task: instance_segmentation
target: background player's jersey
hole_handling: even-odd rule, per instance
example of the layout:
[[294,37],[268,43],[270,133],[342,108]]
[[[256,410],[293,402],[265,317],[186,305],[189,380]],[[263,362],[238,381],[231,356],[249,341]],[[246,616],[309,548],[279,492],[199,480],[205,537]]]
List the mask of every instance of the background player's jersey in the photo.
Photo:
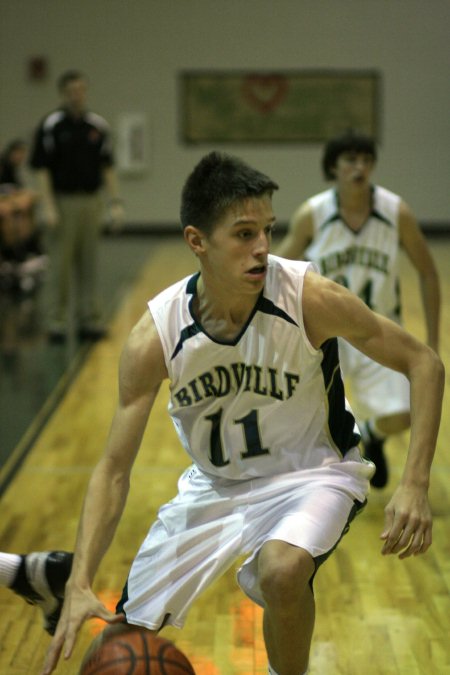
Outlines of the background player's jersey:
[[314,226],[314,240],[305,251],[305,257],[317,263],[322,274],[349,288],[352,292],[360,296],[367,305],[375,311],[398,321],[400,316],[400,292],[398,276],[398,251],[399,245],[398,216],[400,201],[399,196],[379,186],[372,186],[372,208],[369,218],[358,232],[354,232],[343,220],[339,213],[338,194],[333,188],[312,197],[309,201],[312,211]]
[[359,441],[353,417],[346,404],[340,373],[336,339],[328,340],[321,350],[315,350],[306,337],[302,314],[302,293],[304,276],[311,264],[269,256],[266,284],[246,324],[237,338],[229,342],[223,342],[209,336],[195,319],[191,309],[196,292],[198,274],[187,278],[168,288],[148,303],[161,340],[170,379],[171,396],[169,410],[181,442],[196,464],[206,473],[226,478],[237,479],[276,474],[304,468],[311,468],[341,460],[342,456]]

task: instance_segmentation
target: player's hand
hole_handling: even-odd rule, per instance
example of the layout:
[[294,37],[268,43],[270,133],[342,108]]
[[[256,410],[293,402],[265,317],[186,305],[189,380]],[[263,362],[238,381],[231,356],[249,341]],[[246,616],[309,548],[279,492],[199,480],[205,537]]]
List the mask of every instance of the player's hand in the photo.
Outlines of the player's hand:
[[47,651],[41,675],[48,675],[55,670],[62,651],[65,660],[71,656],[76,640],[78,632],[85,620],[93,617],[97,617],[109,623],[117,623],[125,620],[125,615],[115,614],[107,609],[98,599],[90,589],[70,589],[66,584],[66,597],[60,619],[54,636]]
[[401,559],[414,555],[418,555],[426,552],[432,542],[432,517],[426,489],[422,487],[399,485],[385,508],[385,526],[380,538],[385,541],[381,554],[398,554]]

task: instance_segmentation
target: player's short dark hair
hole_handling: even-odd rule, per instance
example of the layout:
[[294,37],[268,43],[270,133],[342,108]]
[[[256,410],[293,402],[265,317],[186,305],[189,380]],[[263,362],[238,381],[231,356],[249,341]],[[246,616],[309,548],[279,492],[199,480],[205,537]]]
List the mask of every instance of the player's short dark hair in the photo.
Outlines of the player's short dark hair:
[[278,185],[272,179],[250,166],[240,159],[234,156],[218,152],[212,152],[202,158],[187,178],[182,191],[180,217],[183,229],[188,225],[196,226],[209,234],[225,212],[233,203],[241,201],[249,197],[260,197],[266,194],[272,195],[273,191],[278,190]]
[[85,75],[81,71],[75,70],[69,70],[60,75],[57,81],[57,87],[60,92],[63,92],[67,84],[74,81],[82,80],[86,80]]
[[343,134],[333,137],[326,143],[323,154],[322,161],[322,169],[326,180],[334,180],[335,176],[333,171],[336,165],[339,156],[345,152],[351,152],[364,153],[372,156],[375,162],[377,158],[375,142],[373,138],[362,133],[352,130],[348,130]]

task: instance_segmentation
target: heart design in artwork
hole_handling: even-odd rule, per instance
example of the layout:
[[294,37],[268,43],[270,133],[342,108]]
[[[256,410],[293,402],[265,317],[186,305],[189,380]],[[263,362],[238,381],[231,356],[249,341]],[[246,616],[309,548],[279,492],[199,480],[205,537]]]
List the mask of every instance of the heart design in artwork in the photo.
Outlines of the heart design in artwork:
[[288,82],[285,76],[274,74],[260,75],[254,74],[245,77],[242,84],[242,93],[247,102],[254,108],[260,112],[265,113],[273,111],[284,99],[288,89]]

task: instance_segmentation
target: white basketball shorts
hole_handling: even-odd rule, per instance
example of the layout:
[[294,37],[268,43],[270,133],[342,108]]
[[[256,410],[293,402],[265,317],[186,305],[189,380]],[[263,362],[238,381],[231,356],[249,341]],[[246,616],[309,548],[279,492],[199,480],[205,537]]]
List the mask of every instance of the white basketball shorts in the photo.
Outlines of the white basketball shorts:
[[339,339],[339,355],[345,386],[349,388],[348,393],[352,409],[359,423],[372,418],[376,418],[410,411],[410,388],[408,379],[402,374],[381,365],[360,352],[345,341]]
[[224,573],[243,554],[250,555],[238,572],[238,581],[245,593],[260,605],[264,606],[257,575],[257,555],[262,545],[269,540],[281,540],[305,549],[317,560],[316,566],[332,551],[348,528],[348,523],[365,502],[374,465],[360,459],[357,448],[346,454],[346,461],[338,462],[319,468],[241,481],[211,479],[194,466],[185,471],[179,480],[177,496],[161,508],[132,565],[123,596],[116,611],[124,611],[128,622],[156,630],[166,623],[181,628],[192,603],[213,581]]

